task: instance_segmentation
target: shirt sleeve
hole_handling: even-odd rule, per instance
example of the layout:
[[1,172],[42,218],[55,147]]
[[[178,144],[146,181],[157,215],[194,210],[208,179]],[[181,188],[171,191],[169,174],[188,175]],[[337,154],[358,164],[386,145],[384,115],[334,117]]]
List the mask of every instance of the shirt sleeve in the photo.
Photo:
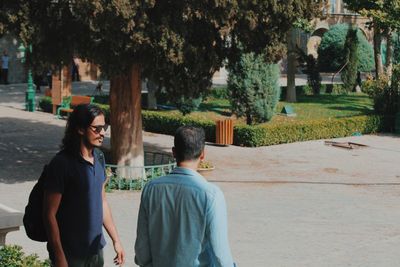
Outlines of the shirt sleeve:
[[62,157],[60,156],[56,156],[50,163],[48,166],[46,171],[46,175],[44,181],[44,190],[46,191],[58,193],[64,194],[65,184],[65,178],[67,174],[66,160]]
[[207,214],[207,234],[209,235],[210,243],[211,255],[213,256],[213,260],[214,266],[219,267],[230,267],[235,266],[232,257],[229,244],[228,237],[227,213],[225,200],[222,191],[218,189],[214,199],[212,202]]
[[148,217],[146,207],[146,197],[145,199],[146,191],[146,185],[142,192],[141,200],[138,217],[137,228],[137,235],[135,245],[135,263],[142,267],[152,266],[152,258],[150,246],[149,230],[148,225]]

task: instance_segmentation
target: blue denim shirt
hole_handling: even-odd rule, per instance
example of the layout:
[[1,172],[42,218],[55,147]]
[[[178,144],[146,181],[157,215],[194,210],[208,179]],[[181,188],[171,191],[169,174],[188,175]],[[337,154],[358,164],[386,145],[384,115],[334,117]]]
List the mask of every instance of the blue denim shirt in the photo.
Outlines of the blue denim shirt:
[[171,174],[152,181],[146,185],[142,193],[138,220],[137,235],[135,246],[135,262],[140,266],[151,267],[183,267],[198,266],[217,267],[221,266],[228,267],[234,266],[228,241],[226,204],[222,191],[216,186],[208,182],[198,173],[189,169],[177,167]]

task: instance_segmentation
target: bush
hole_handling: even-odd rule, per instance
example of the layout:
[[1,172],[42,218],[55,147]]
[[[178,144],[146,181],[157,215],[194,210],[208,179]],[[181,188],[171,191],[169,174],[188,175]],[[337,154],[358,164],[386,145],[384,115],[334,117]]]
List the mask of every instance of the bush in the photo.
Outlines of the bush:
[[[356,132],[366,134],[378,132],[391,129],[390,125],[392,121],[381,116],[373,115],[360,116],[332,119],[326,119],[292,122],[254,126],[244,125],[234,125],[234,144],[237,145],[255,147],[310,140],[349,136]],[[143,129],[149,132],[174,135],[177,128],[184,125],[192,125],[202,127],[205,131],[207,142],[215,142],[215,122],[210,120],[196,120],[180,115],[170,114],[163,112],[142,110],[143,125]],[[103,109],[106,118],[106,122],[109,122],[110,109],[108,105],[98,105]]]
[[368,80],[364,82],[363,86],[363,90],[373,99],[374,103],[374,110],[379,114],[386,116],[393,116],[399,111],[400,103],[400,65],[395,65],[393,69],[392,79],[390,84],[388,78],[383,76],[378,80]]
[[269,121],[273,115],[280,96],[279,77],[279,67],[275,64],[267,64],[264,60],[263,55],[256,55],[252,52],[247,54],[243,54],[238,62],[233,62],[229,63],[228,89],[230,96],[230,100],[232,108],[232,112],[239,117],[246,117],[247,124],[252,124],[258,122],[262,122]]
[[93,97],[93,102],[99,104],[109,104],[109,95],[95,95],[90,97]]
[[50,267],[50,264],[48,260],[44,261],[41,261],[36,254],[32,254],[25,257],[25,253],[22,251],[22,247],[14,245],[11,246],[7,245],[0,248],[0,267]]
[[165,134],[174,135],[177,128],[184,125],[191,125],[201,127],[205,130],[206,138],[207,141],[214,142],[215,140],[215,122],[211,121],[201,121],[189,118],[184,116],[180,116],[175,114],[167,114],[155,111],[142,111],[143,127],[146,131]]
[[[344,65],[345,61],[345,57],[344,46],[349,26],[348,24],[337,24],[332,26],[330,30],[324,34],[322,38],[321,43],[318,49],[318,64],[321,71],[330,72],[334,72],[340,69]],[[361,30],[357,30],[357,36],[359,43],[357,55],[358,55],[358,71],[370,71],[375,68],[374,63],[373,49],[366,39]]]
[[209,95],[210,96],[215,99],[228,99],[229,97],[229,95],[228,91],[227,86],[216,86],[211,89]]
[[332,90],[331,94],[336,95],[341,95],[348,94],[349,92],[345,87],[343,84],[333,84],[332,86]]
[[45,97],[40,98],[39,103],[39,107],[42,111],[51,113],[52,111],[52,97],[47,96],[43,96]]
[[302,141],[342,137],[349,136],[356,132],[359,132],[364,134],[375,133],[387,129],[385,120],[379,116],[358,116],[352,117],[335,119],[315,120],[294,122],[261,126],[234,126],[234,144],[253,147],[264,146]]
[[[259,146],[264,146],[302,141],[349,136],[356,132],[365,134],[378,132],[390,129],[389,121],[380,116],[369,115],[360,116],[332,119],[311,120],[307,121],[289,122],[277,124],[255,126],[243,125],[234,125],[234,144],[237,145],[254,147]],[[164,134],[173,135],[178,127],[185,125],[192,125],[201,127],[205,130],[207,142],[215,142],[215,121],[203,121],[191,119],[182,115],[168,114],[156,111],[144,111],[142,112],[143,120],[143,127],[145,131]],[[105,113],[109,114],[106,108],[109,106],[104,106]]]

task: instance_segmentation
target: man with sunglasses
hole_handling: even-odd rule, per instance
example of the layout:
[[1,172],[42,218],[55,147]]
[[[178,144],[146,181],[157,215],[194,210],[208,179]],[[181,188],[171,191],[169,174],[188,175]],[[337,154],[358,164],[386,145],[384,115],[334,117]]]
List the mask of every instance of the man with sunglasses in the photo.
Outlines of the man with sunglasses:
[[104,267],[103,250],[105,243],[102,229],[103,225],[112,240],[116,256],[113,263],[121,266],[124,262],[125,254],[117,232],[105,194],[105,187],[106,179],[103,154],[97,148],[102,145],[107,127],[104,114],[100,108],[94,105],[78,105],[68,119],[64,137],[62,141],[61,150],[52,160],[48,166],[44,184],[44,218],[48,239],[47,246],[52,265],[58,267]]

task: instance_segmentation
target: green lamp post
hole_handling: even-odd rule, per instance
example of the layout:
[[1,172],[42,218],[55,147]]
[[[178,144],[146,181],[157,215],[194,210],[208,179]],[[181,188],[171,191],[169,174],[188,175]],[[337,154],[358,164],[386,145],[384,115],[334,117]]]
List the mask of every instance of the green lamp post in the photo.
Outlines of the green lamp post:
[[[28,85],[26,93],[25,104],[25,109],[28,111],[33,112],[35,109],[35,91],[33,88],[33,84],[32,71],[29,65],[28,72]],[[26,63],[26,50],[25,46],[21,43],[22,44],[18,47],[19,57],[20,58],[22,63]],[[28,45],[28,53],[32,53],[32,45]]]

